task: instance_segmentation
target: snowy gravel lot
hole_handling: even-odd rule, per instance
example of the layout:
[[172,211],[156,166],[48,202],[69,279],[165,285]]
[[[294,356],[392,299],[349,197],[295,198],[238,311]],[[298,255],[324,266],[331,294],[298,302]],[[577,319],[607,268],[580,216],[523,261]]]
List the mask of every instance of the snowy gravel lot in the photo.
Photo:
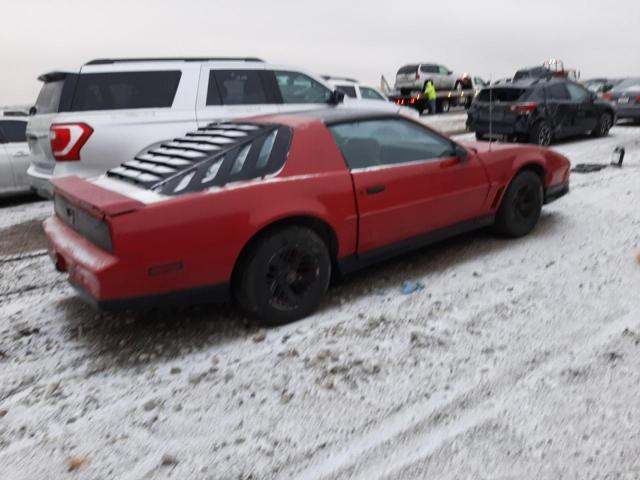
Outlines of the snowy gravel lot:
[[[0,251],[0,479],[344,479],[639,479],[640,475],[640,267],[635,257],[640,253],[640,126],[617,126],[606,139],[576,139],[553,146],[574,162],[607,162],[614,145],[626,146],[625,168],[572,176],[572,193],[545,208],[539,225],[532,235],[514,242],[498,239],[483,231],[453,239],[355,274],[333,287],[319,314],[293,324],[264,331],[247,323],[229,307],[199,307],[118,315],[100,314],[84,304],[56,271],[38,245],[26,242],[18,254]],[[0,236],[47,215],[51,208],[48,202],[32,201],[0,205]],[[404,281],[420,281],[425,288],[407,296],[399,292]]]

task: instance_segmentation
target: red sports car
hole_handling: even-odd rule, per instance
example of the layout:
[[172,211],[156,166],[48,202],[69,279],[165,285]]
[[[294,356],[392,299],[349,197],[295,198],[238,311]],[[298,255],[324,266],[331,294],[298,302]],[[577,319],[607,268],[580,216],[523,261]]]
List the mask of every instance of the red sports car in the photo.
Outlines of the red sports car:
[[492,224],[500,234],[512,237],[524,236],[536,226],[543,205],[569,192],[569,161],[557,152],[534,146],[458,143],[416,121],[401,116],[351,110],[325,110],[313,112],[262,117],[246,121],[213,124],[185,136],[153,146],[105,175],[88,181],[73,177],[55,180],[55,215],[43,223],[57,270],[68,273],[71,284],[102,309],[142,306],[187,299],[211,301],[229,297],[248,314],[271,325],[305,317],[318,306],[334,273],[347,273],[372,262],[476,228]]

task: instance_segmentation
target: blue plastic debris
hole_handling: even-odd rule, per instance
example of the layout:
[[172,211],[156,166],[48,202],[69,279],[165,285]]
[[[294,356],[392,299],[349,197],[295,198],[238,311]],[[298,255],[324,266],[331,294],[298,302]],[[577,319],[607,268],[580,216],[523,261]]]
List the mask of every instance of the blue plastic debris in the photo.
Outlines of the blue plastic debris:
[[401,293],[405,295],[408,295],[424,289],[426,287],[421,282],[413,281],[408,281],[404,282],[401,288]]

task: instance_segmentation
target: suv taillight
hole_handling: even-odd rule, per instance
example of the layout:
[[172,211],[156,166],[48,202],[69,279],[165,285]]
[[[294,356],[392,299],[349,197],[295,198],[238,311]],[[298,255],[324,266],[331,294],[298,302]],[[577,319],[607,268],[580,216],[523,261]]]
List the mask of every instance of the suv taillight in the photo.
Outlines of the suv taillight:
[[52,152],[56,161],[75,161],[80,160],[80,151],[94,130],[88,125],[84,123],[66,123],[64,124],[53,124],[50,128],[50,140]]
[[510,112],[521,114],[528,114],[532,112],[538,108],[538,104],[534,102],[529,102],[527,103],[523,103],[511,105],[509,108]]
[[417,71],[416,69],[415,79],[418,80],[420,79],[420,69],[418,69]]
[[603,99],[609,101],[613,101],[613,95],[606,93],[607,94],[603,94],[602,97]]

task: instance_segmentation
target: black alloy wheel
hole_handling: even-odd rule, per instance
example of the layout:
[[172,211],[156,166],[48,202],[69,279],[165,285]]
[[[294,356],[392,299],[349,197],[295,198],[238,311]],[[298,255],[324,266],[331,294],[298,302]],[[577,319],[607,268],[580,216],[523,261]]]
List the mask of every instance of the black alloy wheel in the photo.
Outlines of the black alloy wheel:
[[239,266],[234,283],[234,298],[239,307],[250,316],[268,325],[278,325],[290,322],[307,316],[317,308],[328,287],[331,275],[331,259],[327,247],[322,239],[310,229],[298,225],[277,230],[257,240]]
[[613,125],[613,121],[612,116],[608,113],[603,113],[600,117],[596,126],[592,132],[591,131],[592,136],[597,137],[603,137],[607,136],[609,132]]
[[541,178],[534,171],[526,170],[516,175],[508,187],[496,216],[495,229],[502,235],[514,238],[523,236],[532,231],[539,219],[544,199],[543,184]]
[[542,146],[550,146],[552,139],[552,133],[551,129],[548,124],[544,121],[539,121],[534,127],[531,133],[530,142]]

